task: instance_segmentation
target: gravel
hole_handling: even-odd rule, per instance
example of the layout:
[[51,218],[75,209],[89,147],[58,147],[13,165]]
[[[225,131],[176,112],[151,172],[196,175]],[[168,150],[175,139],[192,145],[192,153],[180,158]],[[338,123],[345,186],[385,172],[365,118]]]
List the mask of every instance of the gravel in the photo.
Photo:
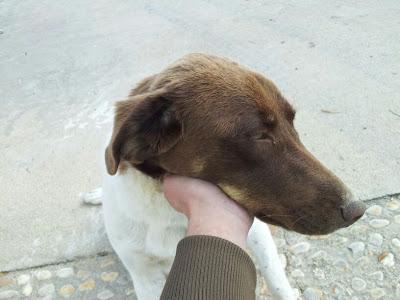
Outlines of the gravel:
[[[281,260],[286,269],[289,279],[299,298],[304,300],[335,299],[351,300],[374,299],[400,299],[400,207],[399,196],[390,198],[383,198],[367,201],[369,208],[366,215],[355,224],[327,236],[306,236],[280,229],[276,231],[275,235]],[[7,273],[0,273],[0,299],[64,299],[136,299],[132,283],[126,271],[114,253],[79,259],[71,262]],[[265,280],[259,275],[257,289],[257,300],[271,299]]]

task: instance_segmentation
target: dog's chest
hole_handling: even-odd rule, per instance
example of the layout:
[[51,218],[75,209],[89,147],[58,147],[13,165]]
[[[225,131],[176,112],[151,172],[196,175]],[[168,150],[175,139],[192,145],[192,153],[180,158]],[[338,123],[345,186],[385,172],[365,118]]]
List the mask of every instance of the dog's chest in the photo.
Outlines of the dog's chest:
[[107,231],[110,241],[117,251],[130,252],[128,251],[145,253],[147,255],[165,259],[174,257],[177,243],[184,237],[187,226],[187,222],[185,217],[177,212],[172,208],[164,197],[158,182],[133,169],[129,169],[123,174],[111,177],[106,177],[103,186],[104,201],[103,199],[104,214]]

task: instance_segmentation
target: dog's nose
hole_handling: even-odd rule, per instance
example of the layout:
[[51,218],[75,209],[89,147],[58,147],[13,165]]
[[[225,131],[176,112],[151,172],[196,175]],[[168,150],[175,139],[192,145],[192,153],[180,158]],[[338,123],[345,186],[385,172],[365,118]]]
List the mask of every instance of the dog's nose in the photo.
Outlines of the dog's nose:
[[341,212],[343,219],[347,222],[351,222],[351,224],[355,222],[362,217],[366,209],[366,207],[364,203],[360,201],[353,201],[345,205],[340,207]]

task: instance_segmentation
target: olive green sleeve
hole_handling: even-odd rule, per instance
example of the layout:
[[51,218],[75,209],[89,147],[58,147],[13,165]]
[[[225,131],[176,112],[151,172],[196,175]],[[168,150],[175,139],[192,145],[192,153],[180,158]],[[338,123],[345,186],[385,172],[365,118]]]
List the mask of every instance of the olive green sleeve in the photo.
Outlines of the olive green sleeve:
[[194,299],[199,300],[219,300],[223,299],[236,300],[244,300],[255,299],[256,275],[255,266],[246,252],[236,245],[224,239],[211,236],[200,235],[196,236],[190,236],[185,238],[179,242],[175,258],[160,299],[163,300],[181,299],[188,300]]

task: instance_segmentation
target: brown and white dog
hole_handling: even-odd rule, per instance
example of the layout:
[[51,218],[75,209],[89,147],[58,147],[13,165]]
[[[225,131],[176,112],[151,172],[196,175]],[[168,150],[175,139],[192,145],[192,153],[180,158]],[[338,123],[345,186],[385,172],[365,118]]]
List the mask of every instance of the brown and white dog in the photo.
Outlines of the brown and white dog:
[[342,182],[306,150],[293,125],[295,111],[273,83],[260,74],[227,59],[201,54],[190,54],[179,60],[160,73],[144,79],[130,94],[127,100],[117,103],[113,133],[105,155],[107,171],[103,186],[103,202],[105,223],[110,242],[130,273],[139,299],[158,299],[173,259],[178,241],[184,237],[186,228],[186,219],[169,206],[162,193],[159,179],[165,172],[199,178],[217,184],[224,192],[258,218],[254,223],[249,236],[249,246],[257,260],[273,295],[280,299],[295,299],[281,265],[268,227],[264,222],[277,225],[304,234],[326,234],[353,223],[363,215],[365,209],[362,203],[353,201],[351,194]]

